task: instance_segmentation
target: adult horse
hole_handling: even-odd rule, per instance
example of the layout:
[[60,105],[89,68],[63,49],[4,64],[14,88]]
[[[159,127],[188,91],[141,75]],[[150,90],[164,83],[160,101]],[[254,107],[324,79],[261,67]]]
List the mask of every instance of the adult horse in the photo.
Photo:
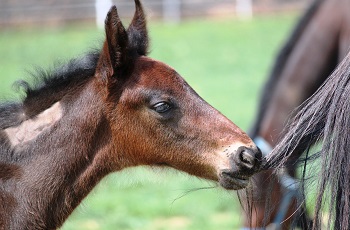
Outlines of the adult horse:
[[[299,149],[298,153],[307,150],[314,143],[320,142],[321,148],[314,156],[308,150],[307,155],[303,160],[305,165],[316,157],[320,157],[321,161],[314,177],[318,183],[316,190],[316,196],[312,229],[337,229],[335,230],[349,229],[350,223],[350,157],[348,152],[350,148],[350,102],[349,98],[350,92],[350,53],[349,53],[333,73],[316,92],[316,93],[302,104],[299,111],[291,121],[283,138],[274,149],[266,158],[267,162],[264,168],[280,168],[285,165],[295,161],[295,149]],[[310,178],[307,178],[307,167],[303,167],[302,188],[306,188],[310,182]],[[304,190],[300,191],[304,196]]]
[[[318,0],[313,2],[297,24],[290,37],[280,51],[264,89],[260,103],[258,113],[250,134],[262,151],[268,154],[280,139],[283,128],[291,112],[316,91],[347,53],[350,45],[350,0]],[[295,201],[290,199],[294,194],[291,184],[283,186],[279,183],[280,178],[271,175],[271,171],[259,173],[255,178],[256,184],[254,191],[252,205],[254,206],[252,219],[246,218],[245,226],[259,227],[263,228],[271,223],[280,228],[288,229],[290,225],[291,215],[300,216],[299,223],[304,229],[308,228],[308,222],[304,214],[305,210],[296,208]],[[291,155],[297,158],[305,149],[296,147]],[[286,170],[290,175],[294,175],[294,165],[288,165]],[[273,187],[266,186],[266,181],[271,181]],[[266,213],[267,206],[271,213]]]
[[249,177],[260,168],[261,153],[249,137],[234,124],[198,96],[194,91],[175,70],[163,63],[147,57],[148,40],[145,17],[139,0],[135,0],[136,6],[135,16],[126,31],[118,16],[116,7],[112,7],[107,16],[105,23],[106,39],[100,52],[92,52],[80,59],[71,60],[68,64],[50,73],[39,72],[37,78],[42,82],[34,87],[24,82],[26,96],[22,102],[5,102],[0,105],[0,229],[54,229],[58,228],[96,184],[108,173],[137,165],[150,165],[169,166],[196,176],[218,182],[225,189],[240,189],[247,186]]

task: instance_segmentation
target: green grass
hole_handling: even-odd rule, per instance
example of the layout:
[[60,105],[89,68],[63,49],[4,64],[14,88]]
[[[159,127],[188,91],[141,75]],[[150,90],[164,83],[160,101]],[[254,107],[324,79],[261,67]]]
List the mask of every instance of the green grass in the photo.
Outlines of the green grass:
[[[248,129],[254,116],[258,95],[278,48],[288,34],[291,26],[296,18],[295,15],[270,15],[256,18],[252,21],[220,20],[211,21],[203,20],[190,21],[177,25],[166,25],[158,23],[150,23],[151,49],[151,57],[163,61],[176,69],[203,98],[221,111],[243,129]],[[103,180],[66,222],[62,229],[141,229],[145,230],[198,229],[238,229],[242,218],[237,197],[234,192],[227,192],[222,189],[205,189],[186,193],[194,189],[211,186],[209,182],[170,170],[148,169],[140,168],[116,173]],[[14,80],[20,78],[27,79],[27,70],[32,71],[36,66],[51,68],[56,60],[64,61],[83,53],[89,49],[99,47],[104,34],[91,26],[76,25],[68,27],[50,29],[0,30],[0,98],[17,98],[10,87]]]

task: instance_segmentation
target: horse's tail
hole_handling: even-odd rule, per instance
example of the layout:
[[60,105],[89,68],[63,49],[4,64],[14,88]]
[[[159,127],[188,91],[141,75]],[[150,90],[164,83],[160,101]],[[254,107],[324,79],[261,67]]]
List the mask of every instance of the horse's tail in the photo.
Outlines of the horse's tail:
[[[322,210],[327,210],[328,220],[327,227],[334,229],[348,229],[350,225],[350,154],[348,153],[350,150],[350,52],[332,74],[316,92],[313,96],[303,103],[296,114],[282,139],[272,152],[266,158],[267,163],[265,168],[279,168],[286,164],[294,149],[299,148],[305,150],[313,143],[319,141],[323,144],[319,153],[321,160],[320,171],[316,178],[320,179],[317,190],[317,195],[315,207],[315,216],[313,229],[321,229],[321,222]],[[306,158],[305,161],[311,160]]]
[[293,50],[298,43],[299,39],[303,33],[305,29],[317,11],[319,7],[324,0],[315,0],[309,7],[298,22],[294,28],[291,34],[286,42],[277,55],[276,60],[272,68],[268,79],[263,88],[261,97],[260,98],[259,106],[256,118],[252,127],[251,128],[249,133],[252,138],[256,137],[259,133],[261,121],[266,111],[266,106],[270,101],[274,90],[281,75],[282,70],[284,69],[290,55]]

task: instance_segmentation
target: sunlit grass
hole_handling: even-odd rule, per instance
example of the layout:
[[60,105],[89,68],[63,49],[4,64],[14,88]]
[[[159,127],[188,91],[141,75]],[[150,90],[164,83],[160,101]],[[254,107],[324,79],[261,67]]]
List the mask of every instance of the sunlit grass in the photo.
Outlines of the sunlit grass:
[[[168,64],[176,69],[202,97],[244,129],[248,128],[253,117],[260,89],[278,48],[282,43],[295,19],[295,15],[271,15],[257,18],[251,21],[221,20],[212,21],[200,20],[184,22],[178,25],[166,25],[159,23],[150,23],[151,49],[150,56]],[[237,198],[234,192],[227,192],[220,188],[204,189],[187,193],[193,189],[214,186],[210,183],[178,172],[165,172],[153,169],[136,169],[111,175],[104,180],[100,184],[67,221],[62,229],[141,229],[145,230],[198,229],[237,229],[240,225],[242,217]],[[83,53],[89,49],[99,47],[103,37],[103,31],[99,31],[92,26],[77,25],[61,28],[44,29],[8,30],[0,31],[0,97],[4,98],[15,97],[11,86],[14,80],[20,78],[27,78],[26,70],[33,70],[37,66],[51,68],[56,60],[64,61]]]

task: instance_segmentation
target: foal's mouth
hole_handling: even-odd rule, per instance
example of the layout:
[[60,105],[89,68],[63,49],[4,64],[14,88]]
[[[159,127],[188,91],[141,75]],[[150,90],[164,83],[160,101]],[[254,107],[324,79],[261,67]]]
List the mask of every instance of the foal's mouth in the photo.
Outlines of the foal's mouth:
[[262,161],[262,154],[259,148],[253,145],[248,147],[246,146],[241,146],[234,151],[230,158],[230,163],[231,167],[224,169],[219,172],[219,184],[224,188],[230,190],[237,190],[242,189],[248,186],[250,177],[260,170],[261,165]]
[[220,173],[219,178],[219,185],[228,190],[239,190],[244,188],[248,186],[249,182],[249,177],[236,172],[233,172],[228,170],[224,170]]

